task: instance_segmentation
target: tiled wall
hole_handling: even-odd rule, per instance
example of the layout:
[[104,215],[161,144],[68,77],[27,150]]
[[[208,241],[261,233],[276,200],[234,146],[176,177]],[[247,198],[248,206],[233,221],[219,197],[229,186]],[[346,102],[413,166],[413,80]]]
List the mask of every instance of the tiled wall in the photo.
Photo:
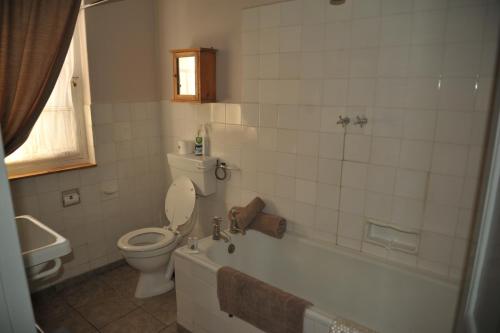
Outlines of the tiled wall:
[[[177,138],[192,139],[199,123],[209,122],[212,153],[240,168],[229,181],[220,183],[216,197],[205,199],[215,205],[219,214],[232,205],[245,203],[257,194],[266,199],[268,211],[284,215],[289,221],[292,229],[308,237],[326,240],[338,245],[436,273],[451,280],[459,280],[469,238],[493,76],[500,9],[496,1],[351,0],[340,6],[330,6],[326,0],[296,0],[244,10],[242,16],[243,77],[243,104],[184,105],[162,102],[167,149],[173,152]],[[368,218],[421,232],[420,250],[417,256],[390,250],[362,242],[364,223]],[[345,129],[336,124],[339,115],[354,117],[365,115],[369,124],[363,128],[351,124]]]
[[[73,251],[72,255],[65,257],[62,276],[43,282],[52,283],[64,279],[121,259],[120,253],[116,246],[117,239],[127,232],[141,227],[159,225],[160,219],[164,219],[163,204],[165,190],[164,181],[164,164],[161,143],[159,119],[159,102],[144,103],[97,104],[92,107],[93,128],[97,167],[30,178],[10,182],[16,214],[30,214],[69,239]],[[81,196],[81,204],[65,208],[62,207],[61,192],[73,188],[79,188]]]

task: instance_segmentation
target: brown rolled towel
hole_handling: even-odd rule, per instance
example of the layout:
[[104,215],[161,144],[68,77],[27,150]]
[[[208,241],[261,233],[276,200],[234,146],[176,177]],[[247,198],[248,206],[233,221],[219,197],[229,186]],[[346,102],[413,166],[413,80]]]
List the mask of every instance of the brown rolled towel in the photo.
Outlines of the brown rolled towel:
[[228,217],[230,220],[233,219],[232,215],[234,211],[234,217],[236,219],[238,227],[243,230],[247,229],[247,228],[254,218],[264,209],[265,205],[264,201],[259,197],[255,197],[246,207],[234,207],[230,209],[228,213]]
[[250,225],[249,228],[279,239],[283,238],[284,234],[286,230],[287,223],[285,219],[279,216],[270,214],[263,213],[259,213],[254,220]]

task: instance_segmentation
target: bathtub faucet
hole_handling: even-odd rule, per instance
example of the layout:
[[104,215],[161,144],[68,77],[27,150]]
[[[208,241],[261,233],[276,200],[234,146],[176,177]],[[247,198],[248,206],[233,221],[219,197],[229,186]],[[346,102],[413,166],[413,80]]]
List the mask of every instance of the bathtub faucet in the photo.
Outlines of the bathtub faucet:
[[235,218],[236,211],[233,207],[230,211],[230,217],[231,215],[230,222],[230,227],[229,229],[230,233],[235,234],[240,233],[243,235],[245,235],[245,230],[240,228],[239,228],[236,217]]
[[220,217],[215,216],[214,218],[213,216],[213,228],[212,239],[214,240],[218,240],[223,239],[225,243],[229,242],[231,240],[229,235],[222,231],[221,226],[223,219],[224,218]]

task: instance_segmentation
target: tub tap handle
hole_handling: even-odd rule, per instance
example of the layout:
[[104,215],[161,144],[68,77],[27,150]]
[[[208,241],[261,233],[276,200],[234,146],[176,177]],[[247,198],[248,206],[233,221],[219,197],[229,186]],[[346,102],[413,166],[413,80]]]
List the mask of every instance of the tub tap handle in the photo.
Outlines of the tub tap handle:
[[356,119],[353,124],[355,125],[359,125],[362,129],[368,122],[368,120],[365,116],[361,116],[360,118],[359,114],[357,117],[356,115]]
[[231,215],[230,223],[230,227],[229,229],[230,233],[235,234],[240,233],[243,235],[245,235],[245,230],[240,228],[239,228],[236,217],[236,211],[233,207],[230,211],[230,217]]
[[213,228],[212,239],[215,240],[220,240],[221,231],[221,227],[222,219],[221,217],[214,216],[213,219],[212,224],[213,222]]
[[342,126],[344,129],[350,122],[350,118],[348,117],[342,117],[340,114],[339,117],[339,121],[338,119],[337,124]]

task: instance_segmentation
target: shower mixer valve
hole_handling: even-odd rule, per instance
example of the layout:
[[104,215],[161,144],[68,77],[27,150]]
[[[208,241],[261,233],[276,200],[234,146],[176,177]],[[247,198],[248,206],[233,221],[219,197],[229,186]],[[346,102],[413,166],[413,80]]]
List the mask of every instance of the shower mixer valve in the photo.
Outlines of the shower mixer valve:
[[360,118],[359,114],[357,117],[356,115],[356,119],[353,123],[354,125],[358,125],[362,128],[368,123],[368,119],[365,116],[361,116]]
[[350,119],[349,117],[345,117],[339,116],[339,121],[338,119],[337,124],[342,126],[344,128],[350,123]]

